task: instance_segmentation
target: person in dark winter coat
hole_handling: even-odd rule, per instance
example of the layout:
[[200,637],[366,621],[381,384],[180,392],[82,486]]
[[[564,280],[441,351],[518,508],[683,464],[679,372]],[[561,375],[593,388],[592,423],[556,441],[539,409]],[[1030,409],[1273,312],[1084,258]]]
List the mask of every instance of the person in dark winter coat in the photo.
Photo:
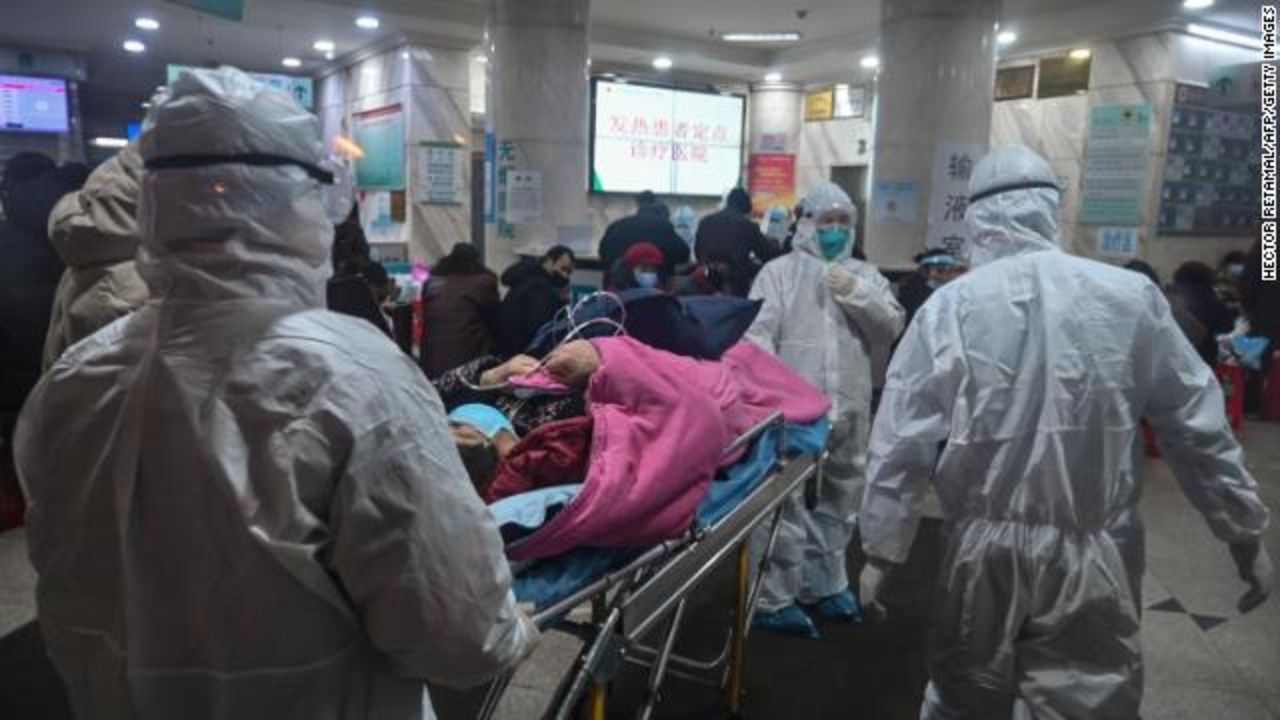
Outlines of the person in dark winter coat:
[[51,159],[39,153],[19,153],[8,161],[0,178],[0,204],[4,211],[4,221],[0,223],[0,311],[0,444],[7,444],[15,419],[27,396],[41,374],[43,350],[55,293],[64,266],[48,238],[47,227],[50,213],[63,194],[72,188]]
[[604,268],[611,268],[620,261],[631,246],[640,242],[648,242],[658,247],[664,257],[662,273],[668,277],[674,274],[676,266],[688,263],[690,259],[689,247],[677,233],[669,218],[669,213],[652,192],[646,191],[639,194],[636,199],[637,209],[635,214],[615,221],[608,226],[600,245],[599,255]]
[[699,262],[710,267],[726,267],[729,293],[745,298],[760,267],[769,260],[780,254],[780,248],[768,241],[756,223],[751,220],[752,203],[749,195],[741,188],[735,188],[729,192],[723,209],[702,219],[698,226],[695,243],[695,252]]
[[502,283],[510,288],[500,307],[500,328],[498,342],[500,352],[508,358],[525,350],[543,325],[552,319],[568,300],[569,280],[575,266],[575,256],[568,247],[557,245],[548,250],[538,261],[526,257],[508,268],[501,276]]
[[425,331],[421,342],[420,362],[428,377],[435,378],[447,371],[482,356],[491,355],[497,349],[498,317],[500,304],[497,276],[482,264],[477,248],[469,243],[459,243],[432,270],[431,277],[422,290]]
[[1236,317],[1228,307],[1221,302],[1215,291],[1216,272],[1204,263],[1192,261],[1181,264],[1175,272],[1170,293],[1178,296],[1190,313],[1207,331],[1203,340],[1195,344],[1202,358],[1212,367],[1217,363],[1217,335],[1231,332]]

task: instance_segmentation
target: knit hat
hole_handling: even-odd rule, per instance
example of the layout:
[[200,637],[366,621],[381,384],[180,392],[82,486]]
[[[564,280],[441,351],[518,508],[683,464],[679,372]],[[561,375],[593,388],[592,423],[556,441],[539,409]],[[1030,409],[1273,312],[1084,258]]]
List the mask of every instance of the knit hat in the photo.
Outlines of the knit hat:
[[656,267],[664,264],[664,258],[662,251],[653,244],[646,242],[640,242],[630,246],[623,257],[623,263],[630,270],[642,265]]

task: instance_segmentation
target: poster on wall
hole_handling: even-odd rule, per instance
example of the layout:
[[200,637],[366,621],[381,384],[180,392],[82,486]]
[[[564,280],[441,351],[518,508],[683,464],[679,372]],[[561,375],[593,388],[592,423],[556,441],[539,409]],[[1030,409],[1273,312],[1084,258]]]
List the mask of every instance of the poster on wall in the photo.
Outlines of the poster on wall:
[[405,162],[404,117],[401,105],[395,104],[353,115],[353,140],[365,153],[356,160],[356,185],[358,189],[373,190],[402,190],[405,186]]
[[804,98],[804,120],[809,121],[820,121],[832,119],[834,115],[834,87],[828,87],[818,90],[806,92]]
[[747,189],[752,199],[753,206],[756,216],[761,215],[770,208],[780,205],[789,209],[795,205],[795,155],[780,153],[755,153],[750,158],[748,168],[748,180]]
[[953,253],[961,253],[967,234],[965,223],[965,212],[967,208],[969,180],[974,166],[984,153],[983,145],[975,143],[962,143],[940,142],[936,149],[930,188],[926,248],[944,248]]
[[1151,108],[1150,104],[1108,104],[1093,107],[1090,111],[1079,217],[1081,223],[1115,225],[1141,225],[1150,150]]
[[460,144],[449,142],[423,142],[416,149],[414,187],[415,201],[423,203],[453,205],[461,204],[465,187],[465,181],[463,169],[466,158],[465,150]]
[[1138,242],[1138,227],[1099,227],[1096,233],[1096,251],[1099,256],[1121,259],[1130,259],[1136,257]]
[[872,221],[879,223],[916,223],[919,190],[917,182],[911,181],[877,180],[873,185],[871,202],[872,208]]
[[1259,110],[1239,113],[1234,83],[1220,82],[1232,76],[1218,72],[1219,85],[1206,87],[1177,84],[1171,112],[1166,158],[1161,183],[1157,231],[1167,235],[1245,235],[1251,232],[1259,207],[1257,180],[1260,176],[1261,139]]
[[866,108],[867,88],[863,86],[852,86],[845,84],[839,84],[834,87],[833,108],[833,118],[860,118],[866,116]]
[[513,225],[533,225],[543,223],[542,171],[530,170],[509,170],[507,174],[506,204],[503,215],[505,221]]

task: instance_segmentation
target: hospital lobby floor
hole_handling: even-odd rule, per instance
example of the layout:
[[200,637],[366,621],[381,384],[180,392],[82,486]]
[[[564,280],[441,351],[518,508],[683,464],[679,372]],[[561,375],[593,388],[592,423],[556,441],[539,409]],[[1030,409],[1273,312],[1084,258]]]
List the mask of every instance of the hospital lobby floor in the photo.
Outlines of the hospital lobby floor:
[[[1280,720],[1280,596],[1247,615],[1240,615],[1234,604],[1244,590],[1224,545],[1213,539],[1203,521],[1184,498],[1163,461],[1149,461],[1142,507],[1147,529],[1147,573],[1144,584],[1143,633],[1146,685],[1142,717],[1146,720]],[[892,613],[886,622],[862,627],[822,624],[823,640],[809,641],[756,633],[749,644],[743,716],[747,718],[914,720],[926,678],[925,659],[933,582],[940,552],[938,523],[925,523],[907,567],[896,576],[885,597]],[[60,684],[46,658],[34,620],[33,575],[26,559],[25,535],[19,530],[0,535],[0,718],[7,720],[59,720],[70,717]],[[710,578],[695,596],[686,616],[686,633],[677,650],[693,656],[706,656],[718,648],[732,603],[731,579],[726,569]],[[1266,541],[1272,558],[1280,559],[1280,531],[1274,516],[1280,505],[1280,425],[1251,423],[1242,431],[1248,462],[1274,515]],[[716,691],[674,678],[668,679],[655,718],[689,720],[722,717],[725,712]],[[628,667],[609,695],[609,717],[633,717],[643,684],[643,672]],[[437,692],[441,720],[461,720],[476,696]]]

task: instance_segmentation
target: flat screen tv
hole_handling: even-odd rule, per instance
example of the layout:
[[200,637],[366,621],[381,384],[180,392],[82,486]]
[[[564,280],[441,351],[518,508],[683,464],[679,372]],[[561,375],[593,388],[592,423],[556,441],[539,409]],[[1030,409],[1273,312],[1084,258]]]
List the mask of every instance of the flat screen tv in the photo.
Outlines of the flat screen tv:
[[659,194],[698,196],[721,196],[741,182],[745,99],[739,96],[596,79],[593,85],[590,191],[627,194],[649,189]]
[[14,75],[0,74],[0,131],[36,133],[65,133],[69,130],[67,86],[65,79]]

